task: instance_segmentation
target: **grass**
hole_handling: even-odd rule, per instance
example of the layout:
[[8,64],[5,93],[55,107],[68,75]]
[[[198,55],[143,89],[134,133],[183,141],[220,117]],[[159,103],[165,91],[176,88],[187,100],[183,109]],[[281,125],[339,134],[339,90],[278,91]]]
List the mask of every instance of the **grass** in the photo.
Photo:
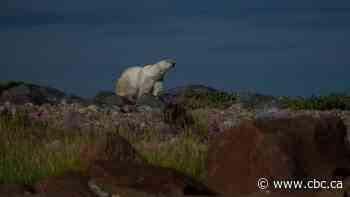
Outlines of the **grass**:
[[200,142],[199,138],[195,135],[189,130],[175,137],[170,141],[160,142],[156,137],[152,137],[147,140],[143,140],[136,143],[134,145],[139,152],[144,156],[149,163],[160,166],[173,168],[191,175],[202,182],[206,182],[206,172],[207,146]]
[[[38,180],[51,175],[56,175],[61,173],[67,169],[78,169],[80,164],[77,159],[80,149],[80,145],[87,142],[85,138],[71,138],[61,135],[63,133],[59,130],[51,130],[49,131],[38,125],[29,125],[24,122],[26,120],[18,114],[15,118],[1,117],[0,124],[0,183],[11,183],[30,184]],[[54,151],[46,147],[44,141],[49,142],[55,139],[59,139],[62,143],[60,150]]]
[[314,95],[310,97],[302,97],[294,98],[284,97],[280,97],[279,100],[283,107],[302,110],[300,109],[309,110],[323,110],[321,111],[328,110],[350,110],[350,95],[344,94],[328,94],[330,95],[316,96]]
[[[67,133],[74,131],[67,131],[60,129],[49,129],[47,125],[39,124],[33,124],[28,120],[25,112],[19,112],[13,117],[6,115],[0,116],[0,184],[6,183],[21,184],[32,184],[47,177],[60,174],[67,170],[73,169],[84,170],[84,163],[80,157],[82,147],[93,144],[95,139],[92,135],[68,135]],[[185,128],[183,133],[168,141],[161,141],[159,132],[151,129],[145,129],[142,136],[131,135],[132,131],[128,128],[116,129],[116,131],[130,141],[133,146],[144,156],[149,163],[161,166],[174,168],[191,175],[196,179],[206,183],[206,160],[207,146],[201,143],[198,136],[193,134],[190,128]],[[60,142],[59,148],[50,148],[49,144],[55,140]]]

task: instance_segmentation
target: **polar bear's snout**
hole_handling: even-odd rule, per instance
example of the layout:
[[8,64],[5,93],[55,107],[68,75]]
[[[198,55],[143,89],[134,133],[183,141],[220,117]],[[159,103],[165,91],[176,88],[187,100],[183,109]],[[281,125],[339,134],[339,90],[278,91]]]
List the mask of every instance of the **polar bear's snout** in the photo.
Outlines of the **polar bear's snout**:
[[177,62],[173,59],[166,59],[161,61],[158,63],[170,65],[171,69],[173,67],[175,67],[176,63]]
[[168,63],[172,65],[172,67],[175,67],[176,63],[176,61],[172,59],[168,59],[170,60],[166,60]]

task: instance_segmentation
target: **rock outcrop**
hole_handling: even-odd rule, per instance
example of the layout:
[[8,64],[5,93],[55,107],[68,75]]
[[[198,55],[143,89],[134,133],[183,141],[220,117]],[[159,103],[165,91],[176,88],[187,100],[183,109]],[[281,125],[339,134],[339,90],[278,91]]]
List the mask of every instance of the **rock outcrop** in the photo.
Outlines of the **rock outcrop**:
[[146,164],[128,163],[112,161],[104,161],[96,161],[90,169],[90,185],[94,185],[99,188],[104,188],[106,193],[112,194],[117,193],[120,188],[125,188],[132,189],[150,194],[157,195],[161,194],[166,195],[214,195],[214,193],[204,185],[196,181],[191,177],[173,169],[150,165]]
[[209,146],[208,173],[209,186],[223,194],[232,195],[253,193],[259,191],[256,185],[259,178],[264,177],[270,180],[307,180],[311,179],[326,180],[333,180],[340,170],[340,176],[345,175],[350,170],[349,153],[345,145],[346,128],[342,121],[338,118],[334,116],[322,116],[318,118],[307,116],[300,116],[294,118],[262,119],[254,121],[245,122],[240,126],[235,128],[229,129],[218,135],[211,141]]
[[145,159],[141,156],[127,140],[121,136],[115,133],[111,132],[107,132],[96,137],[95,143],[88,145],[82,148],[81,158],[86,161],[88,165],[93,162],[97,160],[110,160],[122,162],[129,162],[146,163]]
[[35,185],[34,189],[36,194],[49,197],[96,197],[96,195],[92,192],[88,186],[88,182],[89,178],[81,173],[73,171],[68,171],[61,175],[52,177],[39,182]]
[[77,96],[71,95],[67,95],[63,92],[57,89],[33,84],[16,81],[4,81],[0,83],[0,103],[10,102],[16,104],[21,104],[30,103],[34,104],[39,105],[47,103],[56,104],[62,102],[63,100],[66,102],[82,102],[85,100]]

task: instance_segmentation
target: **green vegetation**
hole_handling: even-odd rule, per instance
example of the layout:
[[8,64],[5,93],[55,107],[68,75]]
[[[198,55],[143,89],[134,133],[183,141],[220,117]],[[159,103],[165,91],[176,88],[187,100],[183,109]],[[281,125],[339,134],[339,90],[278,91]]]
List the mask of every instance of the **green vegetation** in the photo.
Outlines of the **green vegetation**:
[[152,137],[147,140],[146,138],[133,144],[134,146],[146,159],[150,163],[158,166],[169,167],[173,168],[191,175],[198,180],[203,182],[207,182],[206,173],[207,146],[199,141],[199,137],[193,134],[191,130],[188,130],[183,133],[175,137],[170,140],[162,142],[156,137],[154,137],[158,135],[152,135]]
[[[26,112],[19,112],[13,117],[6,115],[0,116],[0,184],[5,183],[31,184],[39,180],[53,175],[57,175],[69,169],[84,170],[84,162],[81,156],[82,151],[84,147],[94,144],[96,138],[89,132],[84,132],[83,135],[74,135],[74,131],[68,131],[60,129],[50,129],[44,124],[34,124],[28,120]],[[174,168],[191,175],[195,178],[206,183],[206,160],[207,146],[201,143],[197,135],[193,135],[191,129],[184,129],[181,134],[168,140],[161,140],[161,136],[159,132],[151,129],[145,129],[142,136],[130,135],[133,131],[129,128],[117,128],[116,131],[130,141],[133,146],[145,157],[148,162],[157,165]],[[51,147],[51,143],[59,141],[58,148],[54,143]],[[92,131],[97,133],[102,131]],[[202,123],[196,125],[202,125]]]
[[[70,138],[66,136],[59,130],[48,130],[39,124],[29,124],[24,113],[20,112],[13,118],[9,116],[0,116],[0,183],[18,183],[29,184],[47,176],[54,175],[61,173],[67,169],[75,169],[79,167],[79,162],[76,157],[79,152],[79,145],[86,143],[83,138]],[[46,148],[46,142],[50,142],[55,139],[60,139],[63,145],[60,150],[54,151]]]
[[350,95],[342,94],[329,94],[331,95],[319,96],[314,96],[314,95],[308,98],[301,97],[295,98],[284,97],[280,97],[279,100],[282,106],[286,108],[298,109],[313,110],[350,110]]
[[[3,114],[0,117],[0,184],[5,183],[10,183],[31,184],[41,179],[64,172],[71,169],[84,170],[85,166],[85,162],[81,156],[83,149],[96,143],[96,137],[101,131],[84,131],[77,135],[77,131],[71,131],[60,129],[55,129],[49,128],[47,124],[30,121],[26,111],[17,111],[15,116]],[[163,120],[173,126],[172,129],[176,129],[179,134],[169,139],[164,139],[164,135],[160,131],[146,127],[140,134],[136,134],[132,126],[116,128],[114,131],[126,138],[146,159],[151,164],[167,167],[174,168],[191,175],[195,178],[203,182],[207,182],[206,173],[207,146],[203,141],[208,135],[209,128],[207,107],[224,107],[237,101],[237,96],[232,94],[218,93],[209,93],[201,94],[188,92],[185,98],[185,105],[178,105],[170,106],[163,112]],[[346,95],[333,94],[326,96],[313,96],[309,98],[295,98],[281,97],[278,99],[283,107],[298,109],[321,110],[339,109],[342,110],[350,110],[350,96]],[[58,141],[58,145],[53,143]]]
[[28,83],[21,81],[0,81],[0,94],[3,91],[19,85],[26,84]]
[[163,110],[162,118],[164,122],[174,126],[178,126],[181,128],[185,128],[189,126],[194,124],[193,116],[191,115],[184,105],[180,104],[173,104],[175,105],[167,106],[168,107]]
[[184,100],[184,105],[186,109],[210,108],[223,108],[227,107],[236,102],[238,98],[237,95],[231,93],[221,92],[210,92],[200,93],[193,91],[190,89],[184,93],[185,102]]

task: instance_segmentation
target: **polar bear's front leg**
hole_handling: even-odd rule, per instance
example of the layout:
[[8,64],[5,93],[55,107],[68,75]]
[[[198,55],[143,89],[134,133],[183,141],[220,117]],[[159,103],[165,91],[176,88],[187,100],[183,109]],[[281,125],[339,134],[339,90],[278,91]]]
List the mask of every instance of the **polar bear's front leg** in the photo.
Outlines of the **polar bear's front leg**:
[[138,98],[142,97],[143,96],[148,94],[152,94],[153,89],[155,82],[154,80],[150,78],[146,78],[145,76],[142,76],[140,82],[139,87]]
[[153,93],[152,91],[153,96],[158,96],[163,90],[163,85],[161,81],[157,81],[157,83],[156,81],[153,87]]

